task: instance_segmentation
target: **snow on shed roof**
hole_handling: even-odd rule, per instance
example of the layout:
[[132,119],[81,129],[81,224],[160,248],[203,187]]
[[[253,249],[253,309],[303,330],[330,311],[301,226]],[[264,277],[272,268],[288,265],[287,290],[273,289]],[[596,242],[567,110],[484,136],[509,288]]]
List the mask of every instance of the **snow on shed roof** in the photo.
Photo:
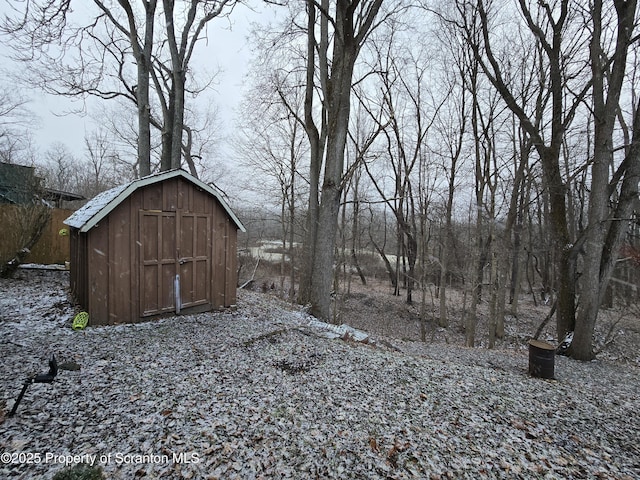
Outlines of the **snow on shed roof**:
[[123,201],[139,188],[176,177],[181,177],[215,197],[220,203],[239,229],[244,232],[245,228],[216,189],[180,169],[176,169],[146,176],[123,185],[118,186],[100,193],[66,219],[63,223],[84,233],[88,231],[96,225]]

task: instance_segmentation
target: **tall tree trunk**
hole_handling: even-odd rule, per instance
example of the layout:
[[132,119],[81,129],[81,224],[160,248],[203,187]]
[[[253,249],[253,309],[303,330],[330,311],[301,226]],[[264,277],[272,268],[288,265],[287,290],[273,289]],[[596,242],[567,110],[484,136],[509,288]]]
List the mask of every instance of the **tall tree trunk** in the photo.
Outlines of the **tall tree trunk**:
[[[331,318],[330,295],[332,284],[335,248],[341,192],[344,187],[343,182],[344,157],[350,113],[351,87],[354,66],[361,46],[369,34],[383,0],[372,0],[366,4],[354,3],[344,0],[337,0],[335,7],[335,18],[330,22],[334,29],[331,41],[334,49],[329,60],[328,49],[330,44],[329,27],[329,0],[321,0],[320,40],[316,45],[315,34],[315,23],[316,2],[308,0],[307,5],[308,16],[307,51],[309,55],[307,66],[307,93],[305,97],[305,117],[312,145],[311,176],[317,172],[319,178],[322,161],[318,131],[314,124],[311,110],[314,90],[316,51],[319,62],[319,74],[323,99],[322,131],[326,131],[327,145],[324,166],[324,175],[319,206],[316,215],[312,211],[318,203],[315,192],[311,193],[309,203],[309,229],[305,247],[312,271],[305,271],[304,292],[311,301],[311,312],[314,316],[327,320]],[[360,28],[357,34],[353,31],[356,23]],[[311,189],[315,180],[311,177]],[[316,147],[312,143],[318,140]]]
[[[505,332],[505,327],[504,323],[508,272],[511,267],[513,273],[517,277],[518,254],[516,242],[519,242],[517,230],[517,220],[520,209],[518,200],[524,187],[524,174],[529,161],[529,153],[531,146],[526,138],[519,142],[514,139],[514,159],[520,159],[515,162],[514,180],[509,202],[509,207],[505,223],[504,229],[497,234],[497,247],[500,252],[496,259],[498,263],[496,273],[496,295],[495,302],[496,327],[495,334],[498,339],[504,338]],[[509,265],[507,252],[511,252],[513,260],[511,265]],[[512,279],[511,285],[515,284]],[[513,272],[514,266],[517,270]],[[514,128],[516,122],[514,118]]]
[[289,201],[288,205],[289,211],[289,236],[288,240],[289,244],[288,249],[289,256],[290,280],[288,295],[289,300],[293,301],[295,297],[295,286],[296,276],[295,272],[297,265],[297,261],[294,242],[295,238],[296,202],[295,198],[297,185],[296,180],[297,157],[294,145],[294,140],[297,136],[297,123],[293,123],[293,128],[292,139],[290,151],[290,170]]
[[535,22],[528,5],[524,0],[520,0],[519,5],[532,34],[538,43],[542,45],[548,62],[548,77],[546,81],[551,101],[550,135],[548,141],[543,137],[539,124],[529,118],[526,111],[519,103],[504,80],[502,69],[492,50],[487,13],[482,0],[477,0],[477,12],[481,23],[483,42],[481,48],[478,42],[471,41],[470,45],[478,62],[511,111],[518,117],[523,128],[531,138],[532,143],[540,158],[543,170],[543,175],[550,202],[550,220],[552,236],[552,244],[555,266],[554,272],[557,279],[558,300],[557,329],[558,339],[563,338],[567,332],[574,330],[575,320],[575,254],[567,225],[566,194],[567,189],[560,171],[559,161],[560,151],[566,130],[573,118],[575,110],[587,91],[582,91],[568,107],[565,103],[563,69],[565,64],[563,56],[563,34],[566,28],[570,1],[561,0],[556,9],[542,8],[541,14],[549,26],[550,36]]
[[174,10],[175,0],[163,0],[167,39],[168,44],[171,57],[171,76],[170,109],[171,121],[170,128],[165,125],[166,133],[169,133],[171,140],[170,145],[165,145],[170,148],[168,154],[163,155],[163,170],[168,166],[171,169],[180,168],[181,163],[182,136],[184,112],[184,98],[185,76],[183,61],[184,57],[184,52],[179,47],[176,39],[174,21]]
[[[150,95],[150,83],[151,61],[154,36],[155,15],[157,0],[150,0],[145,3],[145,24],[144,34],[140,36],[136,23],[136,18],[129,1],[122,0],[118,2],[127,16],[129,40],[132,47],[137,69],[137,86],[135,92],[138,117],[138,128],[137,151],[139,176],[148,176],[151,172],[151,118]],[[100,2],[95,3],[108,15],[108,8]],[[140,38],[144,40],[140,46]]]
[[361,281],[362,285],[366,285],[366,278],[359,264],[359,261],[357,255],[357,248],[359,251],[359,218],[360,214],[359,187],[360,176],[358,172],[353,177],[354,181],[353,184],[354,188],[353,193],[354,198],[352,216],[353,214],[352,225],[351,252],[351,257],[352,263],[356,269]]
[[185,94],[185,81],[186,83],[185,73],[183,70],[182,61],[173,68],[178,68],[172,73],[175,79],[174,83],[175,87],[174,96],[174,112],[171,137],[172,137],[171,150],[171,169],[176,169],[181,168],[182,162],[182,141],[184,126]]
[[[311,302],[311,292],[313,281],[313,272],[319,217],[319,190],[320,174],[324,158],[324,129],[325,109],[322,105],[322,122],[320,132],[314,121],[314,102],[316,66],[315,67],[316,43],[315,31],[316,21],[316,3],[312,0],[307,0],[307,56],[304,107],[304,121],[305,131],[309,140],[310,148],[309,198],[303,246],[298,303],[307,304]],[[323,35],[327,27],[327,17],[321,14],[321,27],[322,33],[319,45],[319,57],[321,62],[323,61],[322,54],[326,55],[329,40]],[[326,8],[328,4],[327,0],[323,0],[322,8]],[[321,67],[322,73],[325,68]],[[321,141],[321,131],[323,133]]]
[[481,210],[474,209],[476,214],[475,225],[470,227],[471,233],[471,238],[475,239],[473,252],[468,262],[467,270],[468,272],[466,286],[467,297],[470,297],[470,305],[464,320],[465,330],[465,345],[468,347],[474,347],[475,343],[477,316],[477,307],[479,299],[479,295],[478,290],[479,286],[478,281],[478,265],[481,261],[482,240],[481,242],[483,228]]
[[[636,10],[636,0],[614,0],[617,16],[617,40],[611,68],[601,46],[602,38],[602,0],[595,0],[592,9],[593,31],[590,48],[591,63],[593,79],[594,153],[589,200],[589,224],[584,247],[586,252],[580,306],[573,340],[568,353],[574,358],[582,360],[590,360],[594,357],[593,344],[593,335],[601,301],[604,294],[617,253],[614,251],[607,254],[607,261],[603,262],[604,246],[611,248],[618,243],[623,230],[613,226],[609,213],[609,200],[611,195],[609,181],[609,169],[613,162],[613,133],[626,66],[627,56]],[[614,228],[618,231],[610,236],[608,246],[605,241]],[[613,223],[627,222],[623,217],[616,219]],[[634,141],[637,127],[634,120]],[[629,162],[633,163],[635,159],[628,157]]]
[[166,171],[171,170],[172,159],[173,129],[175,114],[175,90],[174,83],[172,80],[167,99],[168,106],[163,111],[164,116],[161,137],[162,144],[160,168],[161,171]]
[[443,236],[442,248],[440,258],[440,278],[439,301],[439,314],[438,325],[443,328],[448,327],[448,319],[446,301],[446,288],[448,269],[448,259],[450,254],[452,230],[452,214],[455,189],[455,181],[456,165],[461,148],[452,158],[451,168],[448,185],[448,196],[446,201],[445,214],[445,222]]
[[488,348],[491,349],[495,348],[495,345],[497,333],[497,322],[498,318],[497,307],[498,272],[499,265],[498,264],[498,256],[495,248],[491,248],[491,275],[490,273],[491,280],[491,287],[489,301],[489,314],[488,325],[489,327]]
[[438,293],[439,303],[439,309],[438,326],[442,328],[448,328],[448,315],[446,301],[446,283],[448,268],[449,232],[446,226],[445,228],[444,236],[445,236],[441,250],[440,261],[440,269]]
[[137,99],[139,136],[137,150],[141,176],[145,176],[151,174],[151,121],[150,92],[150,75],[154,28],[154,19],[156,7],[156,0],[152,0],[145,3],[145,26],[144,43],[138,63],[138,82]]
[[[344,39],[344,50],[334,45],[334,52],[329,103],[334,110],[328,123],[327,150],[318,221],[318,231],[323,233],[317,236],[313,268],[314,276],[311,292],[312,314],[318,318],[329,319],[331,314],[330,305],[330,293],[332,289],[335,250],[342,183],[342,177],[344,166],[344,157],[348,128],[350,109],[351,80],[355,61],[354,45],[349,46],[349,37]],[[341,12],[336,12],[338,24]]]
[[407,235],[407,259],[408,263],[407,280],[407,295],[406,300],[407,304],[413,304],[413,292],[415,284],[415,266],[417,259],[417,250],[418,246],[417,241],[414,234],[412,233]]
[[525,193],[529,188],[527,181],[527,185],[522,185],[521,190],[518,211],[513,231],[513,252],[511,272],[511,279],[509,297],[509,302],[511,306],[511,314],[517,317],[518,311],[519,297],[521,290],[521,267],[522,234],[524,218],[525,204],[525,199],[530,197]]

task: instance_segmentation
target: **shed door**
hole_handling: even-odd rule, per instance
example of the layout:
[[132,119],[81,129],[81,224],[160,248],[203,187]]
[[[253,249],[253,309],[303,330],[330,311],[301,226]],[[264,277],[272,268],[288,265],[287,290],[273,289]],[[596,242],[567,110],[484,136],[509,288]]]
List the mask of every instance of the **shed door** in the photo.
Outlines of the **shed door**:
[[202,214],[185,214],[179,215],[178,230],[178,245],[177,252],[180,287],[181,307],[187,308],[210,303],[210,271],[209,237],[211,229],[211,216]]
[[[140,210],[139,237],[141,249],[141,277],[140,292],[141,315],[145,316],[171,312],[175,312],[177,306],[181,309],[210,303],[210,259],[208,253],[211,219],[209,215],[174,212],[148,211]],[[179,302],[176,301],[176,291],[180,291]]]

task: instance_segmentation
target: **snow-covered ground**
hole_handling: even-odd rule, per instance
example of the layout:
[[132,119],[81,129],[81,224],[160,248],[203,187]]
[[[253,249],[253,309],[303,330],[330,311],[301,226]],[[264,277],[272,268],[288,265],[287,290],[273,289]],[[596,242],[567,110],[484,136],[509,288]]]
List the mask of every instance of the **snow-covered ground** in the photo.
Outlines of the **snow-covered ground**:
[[[556,381],[528,377],[526,352],[472,349],[446,345],[413,343],[387,338],[370,338],[357,332],[326,326],[270,296],[240,291],[237,311],[175,317],[140,324],[90,328],[75,333],[70,327],[74,310],[67,300],[68,272],[19,271],[17,280],[0,280],[0,478],[50,478],[68,462],[84,461],[102,465],[106,478],[221,478],[225,479],[294,478],[591,478],[640,479],[640,373],[637,367],[602,361],[583,363],[556,357]],[[55,352],[59,363],[74,362],[81,370],[61,370],[53,384],[32,384],[14,417],[7,417],[26,377],[47,370],[47,357]]]

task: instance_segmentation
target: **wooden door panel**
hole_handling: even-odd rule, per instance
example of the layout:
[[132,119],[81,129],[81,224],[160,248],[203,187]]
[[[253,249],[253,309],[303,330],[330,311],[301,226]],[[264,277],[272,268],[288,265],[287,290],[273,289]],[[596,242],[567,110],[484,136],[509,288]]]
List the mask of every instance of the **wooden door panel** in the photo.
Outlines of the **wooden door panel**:
[[147,211],[141,210],[139,216],[139,225],[138,240],[142,253],[140,296],[140,308],[142,317],[168,312],[175,310],[175,297],[174,282],[176,271],[176,252],[175,248],[176,228],[176,217],[175,212]]
[[180,258],[189,259],[193,256],[194,220],[192,215],[184,214],[180,216],[180,223],[181,221],[179,236],[180,234],[180,239],[179,248]]
[[180,265],[180,288],[182,307],[188,307],[194,303],[196,297],[191,280],[193,276],[193,262],[187,262]]
[[196,298],[201,299],[206,299],[209,303],[210,299],[210,291],[209,272],[209,262],[206,260],[199,260],[193,263],[196,265],[194,276],[195,287],[194,288]]
[[143,283],[140,286],[141,293],[140,291],[141,310],[142,316],[149,315],[159,310],[158,291],[158,265],[143,265],[141,278]]
[[199,258],[210,258],[210,246],[211,218],[208,214],[207,216],[201,216],[197,217],[196,224],[197,226],[195,234],[195,242],[194,246],[195,250],[195,255]]
[[170,263],[175,263],[176,255],[176,230],[177,226],[176,217],[174,212],[161,212],[162,222],[162,228],[159,235],[162,254],[161,259],[162,257],[163,262]]
[[211,303],[209,282],[210,274],[210,262],[208,246],[209,245],[211,220],[210,215],[202,214],[183,213],[180,217],[180,242],[179,246],[180,256],[179,260],[180,268],[181,299],[183,308]]
[[138,237],[142,252],[142,258],[144,262],[149,261],[155,263],[158,259],[158,234],[145,234],[145,232],[159,232],[159,217],[155,215],[141,215],[139,228],[140,232]]
[[170,312],[175,311],[176,304],[175,291],[174,287],[175,285],[175,281],[176,269],[175,262],[173,262],[162,265],[161,286],[161,295],[159,308],[160,312]]
[[138,241],[140,246],[142,262],[140,276],[141,280],[140,295],[141,315],[146,316],[176,311],[176,281],[179,281],[180,297],[179,309],[211,303],[210,294],[211,271],[210,244],[211,215],[177,212],[147,211],[141,209],[139,216],[139,224]]

